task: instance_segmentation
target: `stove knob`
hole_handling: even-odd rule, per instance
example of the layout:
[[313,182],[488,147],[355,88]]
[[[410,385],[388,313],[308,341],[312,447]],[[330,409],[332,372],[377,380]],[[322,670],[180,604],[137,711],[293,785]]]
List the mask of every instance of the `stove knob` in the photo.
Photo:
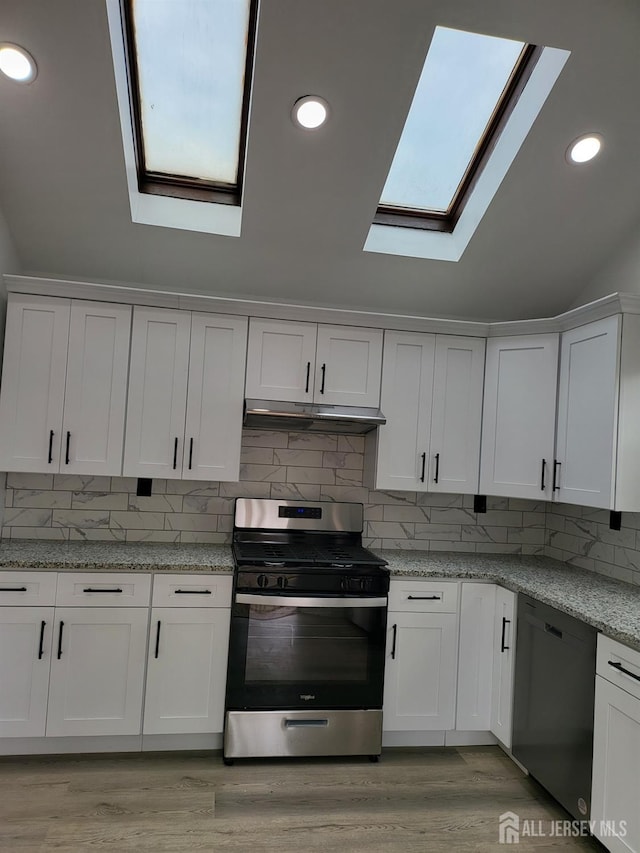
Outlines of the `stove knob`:
[[260,574],[257,578],[257,583],[260,588],[263,588],[268,586],[269,580],[268,576],[264,574]]
[[277,579],[277,585],[280,589],[284,589],[286,588],[288,584],[288,580],[287,578],[283,576],[279,576]]

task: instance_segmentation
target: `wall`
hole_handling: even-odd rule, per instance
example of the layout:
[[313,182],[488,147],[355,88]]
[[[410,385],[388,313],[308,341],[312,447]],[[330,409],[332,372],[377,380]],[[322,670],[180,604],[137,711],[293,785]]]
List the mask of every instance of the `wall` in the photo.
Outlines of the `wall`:
[[232,525],[233,499],[237,496],[315,500],[361,501],[365,506],[365,543],[372,547],[407,548],[471,552],[543,554],[545,542],[545,503],[497,498],[488,500],[488,513],[475,515],[471,496],[372,491],[363,486],[364,438],[245,430],[243,440],[241,479],[240,483],[210,483],[181,480],[154,480],[152,497],[136,497],[134,478],[83,477],[46,474],[8,474],[3,538],[27,538],[169,542],[229,542]]

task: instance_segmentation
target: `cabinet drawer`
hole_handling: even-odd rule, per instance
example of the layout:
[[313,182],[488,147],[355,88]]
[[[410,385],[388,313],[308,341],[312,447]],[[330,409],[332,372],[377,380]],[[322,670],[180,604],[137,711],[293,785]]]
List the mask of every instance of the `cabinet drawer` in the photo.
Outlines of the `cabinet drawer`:
[[632,649],[599,633],[598,638],[596,668],[597,674],[634,696],[640,699],[640,652]]
[[431,612],[456,613],[458,608],[458,594],[459,584],[453,582],[413,579],[392,579],[390,583],[389,598],[389,610],[403,612]]
[[150,599],[151,574],[117,572],[81,573],[59,573],[56,598],[56,606],[139,607],[148,606]]
[[55,604],[56,592],[56,582],[57,576],[56,572],[15,570],[0,572],[0,606],[19,606],[23,605],[36,606],[48,606]]
[[216,574],[160,574],[154,576],[152,603],[154,607],[230,607],[233,581],[232,575]]

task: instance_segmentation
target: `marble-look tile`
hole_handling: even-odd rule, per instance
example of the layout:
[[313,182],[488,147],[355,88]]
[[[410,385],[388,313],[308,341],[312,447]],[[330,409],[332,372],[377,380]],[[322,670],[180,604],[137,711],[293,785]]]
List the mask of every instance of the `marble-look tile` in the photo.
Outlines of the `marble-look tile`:
[[166,529],[170,530],[189,531],[216,532],[217,526],[218,516],[201,513],[186,513],[174,513],[166,515]]
[[366,524],[366,535],[373,538],[413,539],[415,530],[413,523],[387,522],[368,521]]
[[9,527],[40,527],[51,526],[53,511],[52,509],[34,509],[6,508],[3,521],[4,526]]
[[622,512],[621,521],[621,526],[629,528],[636,530],[640,530],[640,513],[634,513]]
[[613,546],[615,547],[614,559],[606,562],[610,562],[622,568],[626,568],[636,571],[640,570],[640,549],[631,549]]
[[110,527],[110,514],[108,510],[76,509],[61,509],[59,510],[53,509],[52,525],[59,527],[85,529],[83,528]]
[[266,482],[253,482],[244,480],[237,483],[233,482],[221,482],[219,485],[219,495],[223,498],[233,498],[242,497],[263,499],[271,496],[272,483]]
[[635,572],[630,568],[623,567],[597,560],[594,560],[594,571],[601,575],[630,583],[634,583],[634,578]]
[[383,520],[388,521],[413,522],[428,523],[431,521],[430,508],[424,506],[402,505],[382,505],[383,509]]
[[[460,508],[454,508],[432,507],[430,510],[430,522],[440,524],[445,523],[476,524],[476,514],[468,510]],[[479,516],[484,525],[485,515]],[[489,520],[486,525],[490,525]]]
[[349,469],[339,469],[335,469],[335,479],[336,485],[340,485],[363,486],[363,470]]
[[364,465],[364,458],[363,454],[356,453],[340,452],[324,452],[322,462],[323,467],[340,469],[358,469],[362,470]]
[[48,490],[53,488],[53,474],[21,473],[16,473],[8,472],[6,478],[6,485],[8,488],[32,490]]
[[449,551],[463,553],[475,553],[477,547],[477,543],[457,541],[444,541],[430,540],[429,545],[429,551]]
[[387,504],[412,505],[416,505],[416,492],[391,491],[383,490],[370,491],[370,502],[377,504]]
[[320,500],[321,488],[321,484],[272,483],[270,486],[270,496],[273,499],[290,500]]
[[184,499],[182,511],[186,513],[221,514],[232,514],[234,510],[234,502],[232,499],[217,497],[209,497],[190,495],[186,495]]
[[323,485],[335,485],[335,475],[332,469],[317,467],[319,468],[301,467],[289,467],[281,470],[286,470],[286,482],[295,483],[313,483]]
[[544,550],[545,556],[563,562],[570,554],[566,552],[561,549],[547,544]]
[[510,510],[528,512],[545,513],[546,509],[546,502],[542,500],[538,501],[527,499],[509,498],[508,503],[508,509]]
[[[381,548],[384,550],[423,551],[427,551],[431,550],[430,543],[426,540],[417,540],[395,539],[382,539],[382,544]],[[448,542],[438,543],[437,542],[433,545],[442,545],[444,550],[453,550],[452,545],[460,546],[460,543],[452,543]]]
[[486,526],[496,526],[519,527],[523,527],[523,512],[511,511],[490,510],[485,513],[478,515],[478,522]]
[[610,514],[609,510],[590,508],[592,507],[582,507],[582,517],[586,520],[595,522],[609,526],[609,520]]
[[364,504],[364,521],[380,521],[384,520],[384,506],[380,505],[370,504]]
[[187,531],[182,531],[180,535],[180,541],[183,543],[221,544],[229,544],[231,540],[230,534],[221,532]]
[[244,465],[249,463],[271,465],[274,463],[274,448],[258,446],[246,446],[241,448],[241,455],[240,460]]
[[557,503],[547,502],[547,509],[548,511],[569,517],[581,518],[583,514],[582,510],[583,508],[579,506],[561,503]]
[[127,493],[115,492],[72,492],[72,509],[88,509],[127,510],[129,502],[129,496]]
[[[419,506],[424,506],[446,508],[463,508],[464,504],[464,496],[446,493],[429,493],[425,492],[416,494],[415,503]],[[469,495],[470,499],[469,507],[473,507],[473,497]]]
[[126,541],[131,543],[136,542],[175,543],[180,542],[180,532],[167,530],[136,530],[130,529],[125,531]]
[[575,555],[566,560],[569,565],[588,570],[589,571],[594,571],[595,561],[591,558],[587,556]]
[[17,539],[34,540],[42,540],[65,541],[69,540],[69,530],[65,528],[39,527],[26,527],[19,527],[7,528],[11,533],[10,537],[12,541]]
[[545,528],[546,520],[546,512],[530,511],[523,511],[522,515],[523,519],[522,523],[524,527],[538,527]]
[[90,528],[86,529],[78,528],[69,528],[68,531],[70,541],[85,541],[124,542],[126,538],[126,531],[121,529],[105,528]]
[[110,526],[127,530],[133,529],[150,530],[162,530],[165,526],[165,514],[161,512],[112,511],[110,515]]
[[292,449],[320,451],[328,451],[337,450],[339,436],[333,434],[319,433],[300,433],[290,432],[288,438],[288,442],[287,446]]
[[230,533],[233,529],[234,521],[233,515],[218,515],[217,520],[217,528],[216,528],[218,532],[226,532]]
[[5,488],[5,507],[13,507],[13,494],[14,490],[10,488]]
[[421,523],[415,523],[415,539],[434,541],[461,541],[461,525],[457,524],[443,524]]
[[[132,477],[111,477],[111,490],[115,492],[130,493],[135,493],[137,490],[138,478]],[[152,479],[152,494],[163,492],[166,490],[166,479]]]
[[71,508],[72,493],[67,491],[51,490],[32,490],[14,489],[12,497],[12,507],[53,508]]
[[285,431],[272,431],[262,430],[244,429],[242,435],[242,446],[245,447],[251,446],[277,448],[278,447],[286,447],[290,435]]
[[521,552],[523,555],[534,556],[545,556],[545,547],[542,545],[531,545],[526,543],[521,545]]
[[56,489],[68,490],[74,492],[80,492],[95,491],[105,493],[111,491],[111,477],[107,476],[75,475],[65,474],[55,474],[53,487]]
[[607,524],[598,523],[597,528],[596,537],[600,542],[616,545],[627,548],[635,548],[636,544],[637,532],[630,528],[622,528],[619,531],[610,529],[607,520]]
[[598,531],[598,524],[593,521],[589,521],[582,518],[575,518],[567,517],[565,520],[565,532],[569,534],[589,538],[596,538]]
[[509,528],[503,527],[494,527],[478,524],[476,525],[462,525],[461,532],[461,537],[462,541],[477,542],[482,542],[507,543],[507,535]]
[[486,543],[476,543],[476,553],[483,554],[521,554],[521,546],[517,544],[506,544],[494,543],[490,544]]
[[486,500],[487,500],[487,509],[490,511],[507,511],[509,508],[509,503],[510,499],[505,497],[489,495]]
[[319,450],[308,450],[295,448],[297,449],[278,449],[274,451],[274,464],[286,466],[296,466],[297,468],[312,467],[322,467],[323,452]]
[[369,493],[367,489],[363,487],[357,487],[334,485],[321,485],[320,490],[320,500],[344,502],[353,502],[365,504],[369,501]]
[[337,450],[341,452],[349,452],[361,454],[364,454],[365,450],[365,436],[357,435],[337,435]]
[[565,517],[548,511],[545,515],[545,529],[549,531],[565,532]]
[[592,541],[585,538],[567,534],[563,532],[558,532],[551,530],[547,536],[547,544],[552,547],[560,549],[564,551],[568,551],[574,554],[587,554]]
[[524,527],[520,528],[507,528],[507,543],[514,543],[540,545],[544,545],[545,541],[545,532],[544,528],[532,527]]
[[[167,494],[188,495],[217,496],[219,492],[220,483],[216,482],[185,480],[167,480],[166,491]],[[247,480],[252,478],[243,478]]]
[[383,540],[378,538],[363,537],[362,543],[365,548],[372,549],[383,549]]
[[[182,511],[184,498],[182,495],[164,494],[159,494],[148,496],[139,496],[132,494],[127,496],[128,500],[123,507],[114,507],[114,509],[126,509],[137,512],[177,512]],[[199,498],[203,500],[217,500],[217,498]]]
[[244,464],[240,466],[240,480],[279,482],[285,482],[287,479],[287,468],[283,466],[277,465]]

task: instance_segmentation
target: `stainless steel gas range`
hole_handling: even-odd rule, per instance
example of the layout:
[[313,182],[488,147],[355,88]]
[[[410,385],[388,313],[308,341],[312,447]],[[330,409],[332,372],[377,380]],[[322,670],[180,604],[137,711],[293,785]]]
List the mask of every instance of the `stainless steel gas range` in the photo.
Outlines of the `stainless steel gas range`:
[[235,569],[225,710],[224,761],[229,764],[236,758],[302,756],[367,755],[376,760],[381,750],[383,689],[387,601],[389,578],[384,562],[362,546],[363,504],[240,499],[236,501],[233,540]]

